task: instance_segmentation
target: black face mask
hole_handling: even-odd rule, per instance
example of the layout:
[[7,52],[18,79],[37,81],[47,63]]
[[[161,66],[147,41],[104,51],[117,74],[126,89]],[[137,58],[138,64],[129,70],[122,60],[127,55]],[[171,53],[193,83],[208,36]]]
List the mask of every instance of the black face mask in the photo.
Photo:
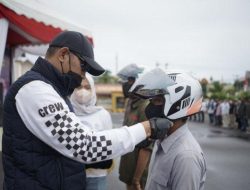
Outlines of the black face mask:
[[69,58],[69,72],[65,73],[64,74],[63,68],[63,64],[64,63],[60,62],[61,64],[63,79],[63,83],[65,90],[65,95],[68,96],[72,94],[75,88],[79,87],[81,86],[82,78],[80,75],[71,71],[71,63],[70,52],[68,52]]
[[66,94],[67,96],[72,94],[75,88],[79,87],[80,85],[81,87],[82,77],[80,75],[75,73],[71,71],[67,72],[69,73],[64,73],[63,76],[64,88],[65,86]]
[[149,119],[150,119],[154,117],[163,118],[165,118],[164,112],[163,108],[164,110],[164,104],[162,105],[155,105],[151,103],[149,103],[145,109],[145,114],[148,120]]

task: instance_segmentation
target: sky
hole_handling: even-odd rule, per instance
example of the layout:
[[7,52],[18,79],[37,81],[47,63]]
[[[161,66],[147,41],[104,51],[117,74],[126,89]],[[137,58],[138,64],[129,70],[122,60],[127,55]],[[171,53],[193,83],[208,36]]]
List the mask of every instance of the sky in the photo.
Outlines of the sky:
[[245,76],[245,71],[250,70],[250,0],[122,0],[56,0],[38,0],[54,9],[78,24],[84,26],[92,31],[94,42],[95,59],[99,63],[106,69],[110,70],[114,74],[128,64],[135,63],[139,65],[143,65],[147,68],[153,68],[157,65],[162,68],[172,70],[180,70],[188,72],[200,79],[204,78],[229,82],[233,82],[236,78],[241,78]]

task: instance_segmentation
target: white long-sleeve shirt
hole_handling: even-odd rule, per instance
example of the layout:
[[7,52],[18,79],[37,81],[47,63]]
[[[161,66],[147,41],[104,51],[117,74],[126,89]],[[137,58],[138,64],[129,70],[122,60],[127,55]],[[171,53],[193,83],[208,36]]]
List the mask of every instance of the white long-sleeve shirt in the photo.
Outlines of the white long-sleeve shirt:
[[137,144],[146,138],[146,134],[142,124],[137,124],[132,127],[127,127],[125,126],[121,128],[98,132],[94,132],[86,125],[82,124],[76,115],[70,111],[64,100],[59,95],[52,86],[42,81],[36,80],[38,81],[33,81],[23,86],[18,92],[15,98],[17,110],[28,130],[45,143],[65,156],[83,163],[91,163],[114,158],[115,157],[126,153],[133,150],[136,144]]

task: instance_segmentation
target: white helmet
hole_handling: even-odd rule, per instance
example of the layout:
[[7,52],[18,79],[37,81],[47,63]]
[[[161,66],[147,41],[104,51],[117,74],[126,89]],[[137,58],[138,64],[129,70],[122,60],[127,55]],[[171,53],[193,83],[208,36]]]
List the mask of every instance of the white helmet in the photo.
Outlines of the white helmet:
[[200,84],[198,80],[192,77],[191,75],[181,72],[168,73],[159,68],[156,68],[146,73],[137,80],[129,91],[140,97],[148,99],[152,98],[158,95],[164,95],[165,101],[164,109],[163,109],[165,117],[171,120],[174,120],[186,117],[196,113],[200,111],[201,106],[202,102],[202,89]]

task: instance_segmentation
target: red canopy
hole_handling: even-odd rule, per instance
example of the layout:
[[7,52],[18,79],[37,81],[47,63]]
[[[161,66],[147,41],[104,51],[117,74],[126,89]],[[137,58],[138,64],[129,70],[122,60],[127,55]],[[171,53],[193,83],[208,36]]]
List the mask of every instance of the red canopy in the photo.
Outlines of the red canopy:
[[[14,65],[12,62],[14,57],[17,56],[16,51],[13,51],[17,45],[36,45],[47,44],[59,33],[64,30],[71,30],[80,32],[89,39],[93,45],[92,35],[90,31],[85,28],[81,25],[74,22],[74,20],[68,20],[70,19],[65,17],[55,10],[50,9],[47,5],[42,3],[42,1],[27,0],[23,1],[19,0],[0,0],[0,66],[0,74],[2,78],[2,73],[10,73],[7,77],[12,78],[12,72],[14,69]],[[3,63],[4,53],[8,52],[10,57],[9,66],[8,70],[5,67],[1,73]],[[5,76],[6,84],[11,83],[11,78],[9,82]],[[9,51],[5,51],[6,47],[10,47]],[[38,55],[44,55],[44,51],[43,53]]]
[[[10,46],[29,44],[34,44],[49,43],[54,37],[56,35],[62,31],[62,29],[60,28],[56,28],[50,25],[46,25],[42,22],[39,22],[33,19],[29,18],[25,17],[27,16],[17,14],[13,11],[0,3],[0,19],[3,18],[7,19],[9,22],[9,26],[7,40],[7,44]],[[91,37],[87,37],[91,42],[93,45],[93,41]]]

